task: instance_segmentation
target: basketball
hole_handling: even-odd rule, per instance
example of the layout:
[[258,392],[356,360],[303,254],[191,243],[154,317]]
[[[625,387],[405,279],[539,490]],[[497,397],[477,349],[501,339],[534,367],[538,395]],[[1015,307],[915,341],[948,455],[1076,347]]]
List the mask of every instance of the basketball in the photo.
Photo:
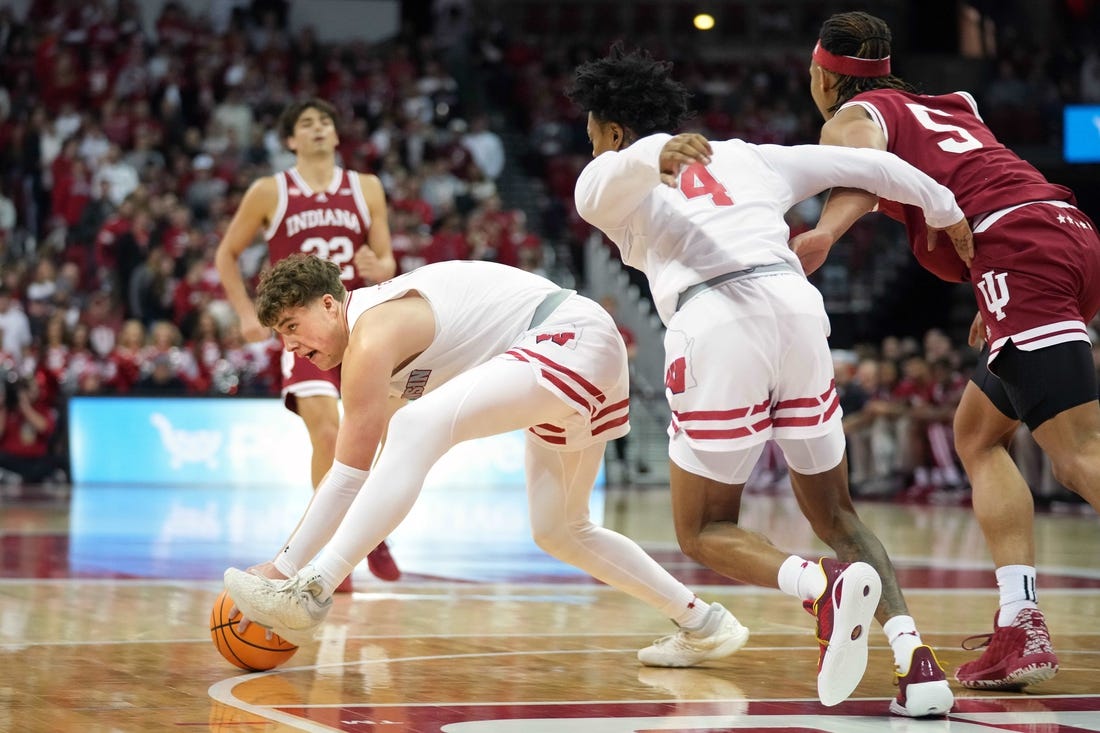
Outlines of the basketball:
[[263,671],[271,669],[283,663],[295,654],[298,648],[274,634],[267,638],[268,630],[257,624],[250,624],[243,633],[238,631],[237,626],[240,620],[239,610],[231,617],[230,612],[234,604],[224,590],[216,599],[210,617],[210,631],[215,647],[225,659],[239,668],[249,671]]

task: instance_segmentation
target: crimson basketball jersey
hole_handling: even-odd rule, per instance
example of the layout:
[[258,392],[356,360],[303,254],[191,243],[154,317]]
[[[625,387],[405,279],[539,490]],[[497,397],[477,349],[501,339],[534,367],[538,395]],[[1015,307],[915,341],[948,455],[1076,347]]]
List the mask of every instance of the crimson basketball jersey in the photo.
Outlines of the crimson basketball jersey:
[[[858,94],[840,108],[859,105],[884,132],[888,151],[897,155],[954,192],[957,202],[969,219],[1025,202],[1052,200],[1076,203],[1071,190],[1047,181],[1041,173],[999,142],[982,120],[973,97],[964,91],[941,95],[919,95],[892,89],[878,89]],[[880,204],[880,211],[905,224],[913,253],[924,267],[944,280],[959,282],[970,280],[967,268],[957,255],[949,239],[941,232],[939,245],[929,253],[924,214],[920,209],[883,200]]]
[[356,273],[353,260],[355,251],[366,244],[371,220],[357,173],[336,166],[331,184],[322,191],[312,191],[295,167],[275,174],[278,190],[278,204],[271,222],[264,234],[268,243],[270,260],[274,263],[298,252],[312,254],[335,263],[341,268],[341,278],[346,288],[353,289],[367,285]]

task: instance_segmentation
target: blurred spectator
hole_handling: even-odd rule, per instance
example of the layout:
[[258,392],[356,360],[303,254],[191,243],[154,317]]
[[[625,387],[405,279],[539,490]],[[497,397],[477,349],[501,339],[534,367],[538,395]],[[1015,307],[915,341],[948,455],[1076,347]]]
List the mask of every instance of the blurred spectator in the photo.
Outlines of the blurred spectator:
[[0,181],[0,248],[5,248],[11,243],[13,233],[16,223],[16,209],[14,204],[10,198],[6,195]]
[[138,264],[131,275],[127,292],[129,301],[128,315],[139,320],[148,327],[158,321],[173,320],[177,282],[174,274],[175,264],[163,247],[155,246],[149,251],[146,259]]
[[187,383],[182,377],[173,360],[168,354],[160,354],[152,358],[149,368],[135,384],[132,391],[136,395],[175,396],[184,396],[189,390]]
[[481,114],[474,117],[470,122],[469,130],[462,137],[462,143],[469,151],[475,162],[488,179],[495,181],[502,173],[505,163],[505,150],[501,137],[490,129],[490,121],[487,115]]
[[146,332],[143,324],[134,318],[124,322],[119,331],[117,341],[107,360],[106,383],[116,393],[125,394],[131,392],[141,378],[149,352],[145,346]]
[[227,182],[214,175],[214,158],[208,154],[203,153],[196,156],[192,162],[193,178],[188,186],[184,195],[184,199],[194,212],[197,218],[204,219],[210,215],[213,201],[225,195],[228,187]]
[[96,166],[92,181],[93,191],[104,191],[111,204],[116,207],[120,205],[124,199],[136,190],[141,183],[136,169],[122,158],[121,149],[117,144],[111,144],[104,156]]
[[32,336],[29,320],[20,303],[11,290],[7,285],[0,284],[0,350],[9,358],[19,364],[25,352],[32,344]]
[[49,479],[55,480],[63,479],[63,470],[60,463],[50,450],[58,418],[57,410],[41,397],[41,391],[37,379],[17,377],[11,371],[0,387],[3,396],[0,400],[0,466],[4,481],[10,483],[41,483]]

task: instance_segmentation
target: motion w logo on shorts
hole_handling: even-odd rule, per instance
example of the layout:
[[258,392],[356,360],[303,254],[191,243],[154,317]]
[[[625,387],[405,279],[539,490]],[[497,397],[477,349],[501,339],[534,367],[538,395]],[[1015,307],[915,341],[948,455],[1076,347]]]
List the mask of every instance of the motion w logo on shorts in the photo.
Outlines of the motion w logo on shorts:
[[998,322],[1007,317],[1003,310],[1010,300],[1010,295],[1007,283],[1007,273],[996,273],[992,271],[988,271],[982,274],[981,280],[976,283],[977,287],[981,293],[989,312],[995,315]]
[[561,333],[549,334],[540,334],[536,336],[536,345],[547,341],[551,341],[559,346],[563,346],[576,337],[575,332],[559,332]]
[[666,372],[665,381],[665,387],[674,394],[681,394],[686,391],[686,381],[687,365],[685,357],[679,357],[669,364]]

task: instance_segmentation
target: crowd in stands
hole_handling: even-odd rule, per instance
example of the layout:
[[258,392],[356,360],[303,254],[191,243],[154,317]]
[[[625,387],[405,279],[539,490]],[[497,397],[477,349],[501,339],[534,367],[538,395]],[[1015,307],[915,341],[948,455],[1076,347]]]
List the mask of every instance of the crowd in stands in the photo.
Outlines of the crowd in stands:
[[[311,28],[288,30],[285,1],[226,2],[234,10],[215,17],[196,13],[187,2],[168,1],[156,19],[145,19],[136,0],[29,0],[22,15],[0,2],[0,380],[3,385],[0,470],[29,473],[24,459],[43,459],[49,477],[63,464],[63,398],[73,394],[276,394],[279,342],[245,343],[222,293],[213,261],[214,250],[250,182],[294,163],[275,130],[278,114],[289,101],[314,96],[330,100],[339,111],[339,160],[344,167],[378,174],[388,197],[392,243],[400,272],[444,259],[486,258],[544,273],[551,246],[577,253],[592,231],[576,215],[571,196],[577,173],[591,155],[583,119],[563,93],[575,64],[605,50],[608,40],[581,33],[567,42],[509,27],[497,18],[469,18],[468,3],[452,3],[466,18],[449,17],[433,37],[403,32],[387,42],[322,43]],[[654,40],[652,51],[677,61],[677,73],[696,94],[698,128],[712,136],[781,143],[816,142],[819,120],[806,91],[806,57],[801,51],[731,62],[686,58]],[[862,352],[852,382],[869,394],[851,416],[869,415],[894,388],[887,359],[908,391],[893,398],[929,423],[949,405],[961,364],[946,373],[938,358],[881,355],[880,374],[865,385],[871,356]],[[523,132],[530,145],[513,165],[545,183],[547,196],[530,228],[524,211],[506,206],[499,186],[507,155],[498,130],[506,127]],[[1059,86],[1057,95],[1092,98],[1097,64],[1094,52],[1081,58],[1080,82]],[[909,471],[919,447],[940,442],[902,436],[891,471]],[[1030,55],[1027,69],[1008,62],[1000,70],[1034,84],[1046,67]],[[266,263],[260,242],[243,259],[253,283]],[[795,230],[815,217],[812,203],[790,215]],[[1012,91],[1001,76],[990,83],[993,100]],[[873,237],[858,230],[851,240],[865,254]],[[939,480],[953,485],[957,475],[940,466]]]
[[[386,188],[395,257],[399,273],[438,260],[480,258],[540,270],[543,240],[527,228],[524,211],[504,207],[497,186],[506,152],[484,109],[472,106],[430,38],[403,34],[385,43],[320,43],[311,28],[290,32],[278,2],[235,3],[237,10],[220,18],[194,13],[185,2],[167,2],[147,35],[139,4],[130,0],[32,0],[21,18],[8,6],[0,7],[0,372],[4,412],[0,419],[0,477],[30,474],[24,460],[57,456],[63,447],[63,398],[75,394],[278,394],[279,342],[244,343],[213,266],[215,249],[250,182],[294,164],[275,129],[279,112],[292,100],[321,96],[339,110],[339,164],[378,175]],[[266,249],[260,242],[243,259],[253,284],[265,265]]]

